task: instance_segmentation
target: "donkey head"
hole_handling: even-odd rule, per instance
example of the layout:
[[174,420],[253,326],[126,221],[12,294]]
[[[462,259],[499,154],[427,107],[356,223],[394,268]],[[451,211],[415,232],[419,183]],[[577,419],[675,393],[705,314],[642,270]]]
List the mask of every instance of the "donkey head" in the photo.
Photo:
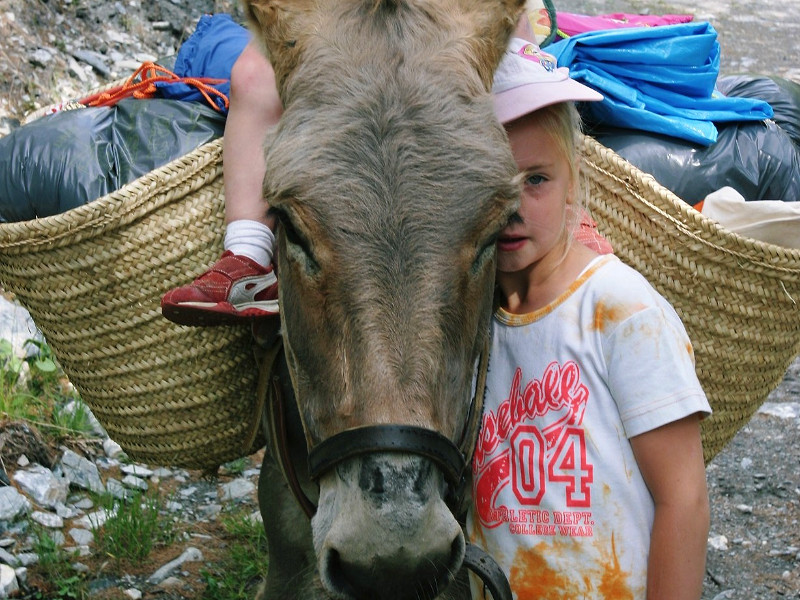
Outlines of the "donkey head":
[[[253,28],[274,67],[285,112],[266,144],[265,198],[279,218],[278,265],[285,347],[309,448],[340,432],[366,425],[403,424],[434,430],[455,441],[461,436],[472,396],[476,362],[486,342],[493,295],[495,237],[517,205],[516,169],[504,133],[494,116],[489,90],[495,68],[519,14],[524,0],[249,0],[244,3]],[[464,549],[462,530],[444,502],[447,485],[440,470],[426,458],[401,452],[379,452],[347,459],[321,476],[319,509],[312,524],[322,583],[335,598],[434,597],[460,567]]]

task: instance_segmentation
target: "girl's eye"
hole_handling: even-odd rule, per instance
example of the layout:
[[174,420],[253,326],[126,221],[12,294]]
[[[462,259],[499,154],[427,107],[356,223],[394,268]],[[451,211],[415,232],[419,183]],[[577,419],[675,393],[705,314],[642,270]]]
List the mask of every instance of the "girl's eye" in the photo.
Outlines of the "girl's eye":
[[540,184],[544,182],[546,178],[542,175],[536,174],[531,174],[526,178],[525,183],[527,185],[535,186]]

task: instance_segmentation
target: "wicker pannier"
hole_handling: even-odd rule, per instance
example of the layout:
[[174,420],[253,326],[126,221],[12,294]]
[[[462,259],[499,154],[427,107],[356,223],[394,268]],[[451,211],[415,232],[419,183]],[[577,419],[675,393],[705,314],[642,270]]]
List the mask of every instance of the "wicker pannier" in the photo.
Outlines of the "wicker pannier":
[[24,222],[0,224],[0,285],[26,307],[86,404],[111,436],[132,458],[146,463],[208,469],[256,451],[263,443],[256,401],[256,370],[249,327],[192,328],[174,325],[160,315],[160,298],[166,291],[199,275],[221,255],[224,226],[221,158],[222,140],[217,139],[140,178],[117,191],[59,215]]
[[583,151],[582,184],[588,207],[601,233],[612,243],[616,255],[643,274],[673,305],[684,322],[694,348],[698,376],[711,403],[714,414],[702,423],[705,460],[709,462],[748,420],[782,379],[787,369],[800,352],[800,252],[764,243],[734,234],[695,210],[656,181],[592,138],[584,137]]
[[[204,271],[221,253],[224,228],[221,165],[222,140],[216,140],[104,197],[60,215],[26,222],[0,224],[0,284],[27,308],[82,397],[111,436],[132,458],[149,463],[207,469],[253,452],[262,445],[251,334],[248,327],[178,327],[160,316],[160,295]],[[590,212],[620,258],[641,272],[678,309],[693,342],[699,375],[715,413],[703,422],[705,457],[708,463],[754,413],[800,351],[800,251],[784,249],[733,234],[702,215],[632,165],[591,138],[584,137],[582,182]]]

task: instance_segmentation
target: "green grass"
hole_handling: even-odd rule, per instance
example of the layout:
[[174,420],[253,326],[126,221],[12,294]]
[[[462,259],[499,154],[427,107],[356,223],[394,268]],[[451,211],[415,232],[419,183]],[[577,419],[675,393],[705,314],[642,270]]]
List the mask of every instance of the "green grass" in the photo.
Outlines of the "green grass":
[[[22,358],[15,355],[12,344],[3,338],[0,342],[0,417],[14,421],[25,421],[37,426],[46,435],[57,442],[66,437],[84,436],[92,430],[89,420],[89,411],[81,401],[77,393],[65,385],[66,377],[47,344],[30,339],[25,344],[36,346],[38,351],[34,357]],[[64,408],[74,401],[77,407],[74,411],[68,411]]]
[[241,457],[241,458],[231,461],[222,465],[222,468],[232,475],[241,475],[250,465],[249,459],[246,457]]
[[118,563],[122,561],[140,562],[146,558],[157,544],[170,544],[174,538],[173,522],[166,513],[163,499],[157,492],[146,494],[136,492],[127,502],[120,502],[109,496],[102,497],[101,504],[106,510],[115,512],[102,527],[94,531],[99,551],[113,559]]
[[[0,420],[23,421],[35,426],[49,444],[55,448],[66,440],[85,436],[91,432],[89,410],[82,404],[78,395],[66,382],[66,377],[48,345],[30,341],[39,348],[36,358],[20,358],[15,356],[11,345],[7,340],[0,340]],[[154,548],[174,543],[180,536],[179,526],[165,509],[166,502],[156,489],[145,494],[136,493],[127,502],[121,502],[108,495],[92,496],[96,506],[115,511],[114,515],[93,532],[95,536],[93,555],[105,556],[112,571],[122,569],[126,564],[140,564],[146,560]],[[251,520],[250,508],[236,507],[222,513],[219,518],[224,531],[226,552],[222,561],[200,571],[205,588],[202,598],[206,600],[250,600],[267,571],[267,541],[262,523]],[[70,565],[77,559],[55,543],[46,529],[37,527],[34,531],[34,550],[40,557],[39,563],[30,567],[29,578],[37,584],[26,590],[25,600],[83,600],[87,598],[90,583],[98,574],[80,574]],[[250,464],[246,457],[224,464],[224,468],[230,475],[241,475]],[[65,410],[71,402],[78,408]]]
[[207,587],[202,600],[248,600],[252,598],[259,583],[266,577],[268,564],[267,557],[267,540],[263,525],[251,519],[249,510],[239,508],[221,515],[221,522],[230,539],[230,551],[223,562],[217,565],[211,570],[202,570],[201,575]]
[[39,558],[36,568],[43,575],[49,586],[48,591],[34,591],[31,597],[37,600],[82,600],[88,596],[86,583],[82,575],[76,572],[71,565],[74,556],[68,553],[55,542],[48,531],[40,526],[33,529],[34,538],[33,551],[38,554]]

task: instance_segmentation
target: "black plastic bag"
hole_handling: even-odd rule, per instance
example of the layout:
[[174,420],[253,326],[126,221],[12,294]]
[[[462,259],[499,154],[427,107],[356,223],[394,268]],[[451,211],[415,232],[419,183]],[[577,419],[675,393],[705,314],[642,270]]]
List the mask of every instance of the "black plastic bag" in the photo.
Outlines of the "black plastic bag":
[[22,221],[59,214],[92,201],[110,192],[222,135],[224,131],[225,117],[200,103],[161,99],[142,100],[129,98],[110,108],[83,108],[59,112],[36,120],[15,130],[0,140],[0,222]]
[[734,187],[746,200],[771,200],[800,201],[800,85],[782,78],[753,75],[719,77],[717,87],[722,94],[760,99],[770,103],[774,112],[773,119],[755,123],[718,124],[719,133],[717,141],[708,147],[667,136],[632,130],[599,127],[589,133],[641,170],[653,175],[658,182],[692,205],[704,199],[706,195],[726,186]]
[[619,129],[593,132],[597,139],[643,171],[651,174],[662,185],[693,206],[711,193],[725,186],[733,187],[747,200],[773,200],[796,201],[800,198],[800,154],[788,135],[772,120],[759,123],[744,123],[720,127],[717,142],[708,148],[678,139],[639,131]]
[[773,119],[790,137],[795,145],[800,147],[800,84],[780,77],[775,77],[744,75],[734,75],[718,78],[717,89],[722,93],[728,96],[755,98],[761,99],[767,102],[772,106],[774,113]]

